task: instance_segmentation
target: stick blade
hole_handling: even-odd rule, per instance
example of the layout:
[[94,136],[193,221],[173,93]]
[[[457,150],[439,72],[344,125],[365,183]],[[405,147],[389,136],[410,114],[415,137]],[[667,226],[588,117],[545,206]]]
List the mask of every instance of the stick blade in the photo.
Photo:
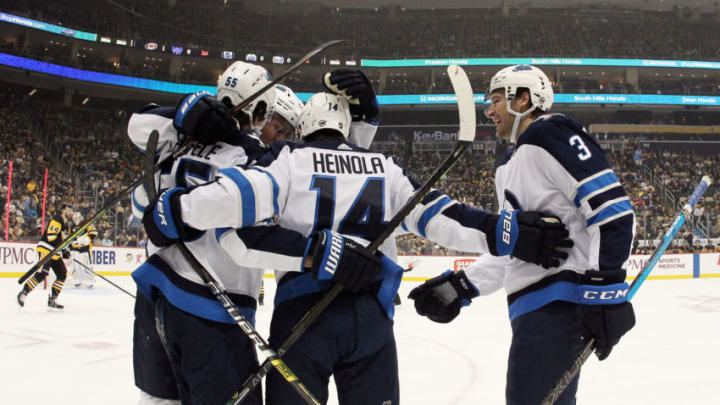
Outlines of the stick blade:
[[154,172],[155,156],[159,140],[159,134],[158,130],[153,130],[149,136],[143,161],[144,177],[144,187],[148,197],[148,201],[152,201],[156,197],[157,191],[155,183],[155,176]]
[[457,98],[460,125],[459,136],[459,141],[473,142],[476,131],[476,114],[473,93],[469,79],[464,70],[459,65],[450,65],[447,69],[448,76],[450,80]]

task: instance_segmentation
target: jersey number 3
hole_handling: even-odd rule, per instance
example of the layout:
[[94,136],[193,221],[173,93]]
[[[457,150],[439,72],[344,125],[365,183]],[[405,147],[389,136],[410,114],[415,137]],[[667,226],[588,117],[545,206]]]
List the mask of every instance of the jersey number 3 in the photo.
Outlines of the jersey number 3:
[[582,139],[579,135],[573,135],[569,140],[570,145],[577,148],[581,152],[576,156],[582,161],[589,159],[592,155],[590,151],[585,144]]
[[[384,223],[384,178],[368,178],[352,205],[344,216],[337,229],[340,233],[359,236],[369,240],[374,240],[378,234],[382,231]],[[314,231],[325,229],[333,229],[335,215],[336,195],[336,178],[332,176],[314,175],[309,189],[316,191],[317,195]]]

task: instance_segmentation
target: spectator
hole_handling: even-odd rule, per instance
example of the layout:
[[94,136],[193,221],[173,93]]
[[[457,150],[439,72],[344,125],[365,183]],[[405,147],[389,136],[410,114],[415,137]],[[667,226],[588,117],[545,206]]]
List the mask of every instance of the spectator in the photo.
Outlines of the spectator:
[[107,231],[103,233],[103,237],[100,241],[100,244],[103,246],[113,246],[113,243],[111,239],[110,241],[109,235],[110,237],[109,232],[107,232]]

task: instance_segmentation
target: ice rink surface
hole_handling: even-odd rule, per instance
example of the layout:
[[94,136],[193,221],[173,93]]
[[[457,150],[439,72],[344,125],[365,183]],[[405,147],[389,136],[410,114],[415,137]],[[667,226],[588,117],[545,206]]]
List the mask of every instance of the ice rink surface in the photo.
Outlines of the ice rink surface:
[[[64,313],[48,313],[46,307],[48,289],[35,291],[28,298],[25,309],[19,311],[14,298],[19,290],[16,280],[2,278],[0,284],[0,405],[52,404],[56,405],[135,404],[139,393],[133,383],[131,350],[133,299],[101,280],[90,290],[65,289],[58,300],[66,307]],[[583,368],[578,396],[578,405],[695,405],[720,404],[720,279],[691,279],[687,280],[652,280],[645,283],[634,300],[638,323],[606,361],[600,362],[593,356]],[[503,404],[506,358],[510,337],[504,293],[499,292],[489,297],[477,299],[451,324],[439,325],[418,316],[408,299],[397,310],[395,328],[400,360],[401,398],[403,404],[454,405]],[[272,305],[265,305],[258,312],[258,328],[266,337]],[[113,277],[112,280],[134,292],[134,285],[129,277]],[[401,289],[403,298],[416,283],[406,281]],[[275,280],[266,280],[266,288],[271,298]]]

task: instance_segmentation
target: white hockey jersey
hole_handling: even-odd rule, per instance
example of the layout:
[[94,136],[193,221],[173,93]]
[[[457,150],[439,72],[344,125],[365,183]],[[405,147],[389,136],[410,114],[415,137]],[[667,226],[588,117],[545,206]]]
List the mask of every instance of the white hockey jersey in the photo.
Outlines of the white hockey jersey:
[[[186,311],[211,320],[234,323],[206,287],[176,246],[159,249],[149,244],[147,265],[142,266],[133,275],[139,286],[147,295],[151,286],[160,290],[172,304]],[[161,190],[178,186],[190,188],[213,180],[219,168],[247,164],[249,159],[260,157],[265,151],[258,138],[240,132],[234,140],[210,145],[192,143],[189,151],[162,168],[155,181]],[[248,319],[254,319],[255,301],[258,297],[264,270],[237,265],[217,243],[214,231],[209,231],[192,240],[185,241],[185,245],[222,286]],[[175,110],[167,107],[149,106],[131,116],[128,127],[129,137],[143,151],[152,130],[157,129],[160,134],[156,161],[161,161],[175,150],[178,144],[178,135],[172,124]],[[133,213],[140,218],[147,203],[144,187],[138,187],[133,194]]]
[[[366,242],[374,239],[420,185],[408,176],[392,159],[342,141],[319,141],[306,144],[287,144],[282,147],[276,159],[267,168],[254,167],[248,170],[238,167],[220,170],[217,182],[198,187],[180,197],[180,207],[183,223],[195,228],[247,227],[261,220],[275,217],[282,227],[295,230],[307,236],[317,230],[330,229]],[[408,231],[428,238],[444,246],[463,251],[488,252],[488,245],[483,230],[488,225],[489,214],[458,203],[434,189],[422,201],[408,216],[397,233]],[[287,286],[281,279],[276,297],[276,304],[284,299],[323,289],[328,285],[313,284],[310,280],[294,277],[292,286]],[[299,270],[308,249],[290,256],[267,257],[267,266],[279,270]],[[227,242],[225,238],[235,239],[235,233],[228,232],[219,236],[223,245],[228,246],[230,254],[243,251],[237,247],[240,242]],[[392,237],[379,249],[393,260],[397,257]]]
[[541,307],[549,302],[558,300],[573,301],[582,274],[587,270],[614,270],[623,268],[629,256],[634,235],[634,214],[628,197],[600,147],[575,120],[561,114],[552,114],[539,117],[519,136],[517,146],[507,155],[505,162],[496,169],[495,184],[500,209],[516,209],[541,212],[558,216],[568,229],[575,246],[567,250],[569,258],[557,268],[547,270],[537,265],[509,257],[482,256],[464,271],[483,296],[504,287],[507,293],[511,319]]

